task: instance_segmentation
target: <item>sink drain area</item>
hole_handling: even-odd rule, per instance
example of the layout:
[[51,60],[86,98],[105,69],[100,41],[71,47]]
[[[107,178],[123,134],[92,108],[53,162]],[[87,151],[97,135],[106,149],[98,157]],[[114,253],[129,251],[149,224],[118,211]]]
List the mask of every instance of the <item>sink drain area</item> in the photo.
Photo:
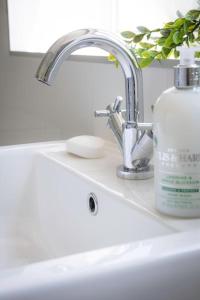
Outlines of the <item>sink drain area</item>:
[[97,197],[94,193],[90,193],[88,196],[88,205],[89,211],[91,215],[96,216],[98,213],[98,201]]

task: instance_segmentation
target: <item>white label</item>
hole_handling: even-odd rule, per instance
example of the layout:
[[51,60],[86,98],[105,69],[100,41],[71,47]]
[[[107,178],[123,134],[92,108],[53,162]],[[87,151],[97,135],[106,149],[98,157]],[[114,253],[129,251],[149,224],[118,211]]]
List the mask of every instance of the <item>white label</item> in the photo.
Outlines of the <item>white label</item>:
[[159,199],[160,204],[164,207],[180,209],[191,209],[200,208],[200,153],[194,153],[186,149],[176,149],[168,148],[166,152],[160,151],[156,151],[156,171],[157,191]]

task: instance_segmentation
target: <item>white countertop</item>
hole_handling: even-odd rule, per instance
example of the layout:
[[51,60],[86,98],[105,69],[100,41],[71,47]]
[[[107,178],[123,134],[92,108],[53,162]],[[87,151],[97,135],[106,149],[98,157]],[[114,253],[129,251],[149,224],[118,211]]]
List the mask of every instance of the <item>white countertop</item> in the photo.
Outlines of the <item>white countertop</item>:
[[105,156],[97,159],[86,159],[67,153],[65,147],[65,143],[63,143],[50,149],[44,151],[45,155],[68,168],[72,171],[92,180],[97,184],[102,185],[109,191],[116,193],[122,197],[132,205],[133,205],[140,209],[144,210],[153,215],[175,231],[187,231],[196,229],[200,229],[200,218],[188,219],[171,217],[161,214],[155,209],[154,188],[154,182],[153,178],[145,180],[126,180],[116,177],[116,167],[122,163],[122,157],[117,147],[117,145],[107,142],[105,149]]

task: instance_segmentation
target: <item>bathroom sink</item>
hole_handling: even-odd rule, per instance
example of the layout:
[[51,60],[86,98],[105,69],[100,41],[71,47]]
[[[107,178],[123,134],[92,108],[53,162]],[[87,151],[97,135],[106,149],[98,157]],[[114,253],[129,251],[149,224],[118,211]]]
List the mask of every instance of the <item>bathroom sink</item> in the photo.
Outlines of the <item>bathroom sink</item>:
[[200,257],[200,219],[193,219],[183,220],[160,215],[154,208],[153,180],[137,181],[121,180],[115,176],[115,168],[120,162],[120,156],[115,146],[107,143],[104,157],[97,159],[83,159],[66,153],[64,142],[56,142],[4,147],[0,147],[0,186],[1,190],[0,213],[0,300],[13,299],[17,300],[30,299],[122,299],[176,299],[198,299],[200,276],[200,268],[197,263]]

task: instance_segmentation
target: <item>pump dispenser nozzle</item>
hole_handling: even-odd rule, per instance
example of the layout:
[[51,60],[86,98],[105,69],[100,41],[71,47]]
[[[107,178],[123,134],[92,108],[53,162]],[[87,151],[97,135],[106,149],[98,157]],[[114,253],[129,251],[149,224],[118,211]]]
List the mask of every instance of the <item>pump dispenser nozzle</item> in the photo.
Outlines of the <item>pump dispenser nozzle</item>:
[[196,86],[200,86],[200,66],[195,63],[195,52],[200,51],[200,47],[177,47],[177,49],[180,53],[180,64],[175,67],[175,76],[174,80],[175,84],[175,87],[180,89],[187,88],[192,88]]
[[187,66],[195,64],[195,53],[199,51],[200,51],[200,47],[185,47],[181,46],[183,47],[177,47],[177,49],[180,53],[180,65],[185,65]]

